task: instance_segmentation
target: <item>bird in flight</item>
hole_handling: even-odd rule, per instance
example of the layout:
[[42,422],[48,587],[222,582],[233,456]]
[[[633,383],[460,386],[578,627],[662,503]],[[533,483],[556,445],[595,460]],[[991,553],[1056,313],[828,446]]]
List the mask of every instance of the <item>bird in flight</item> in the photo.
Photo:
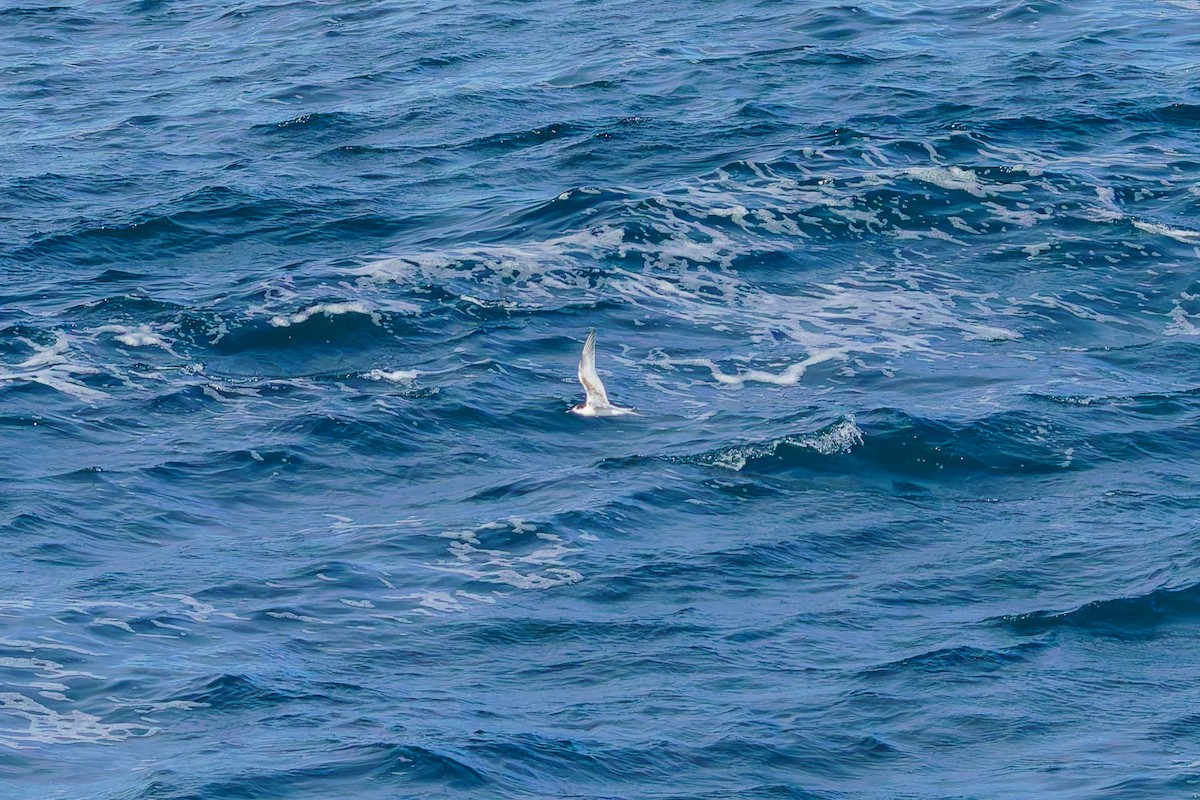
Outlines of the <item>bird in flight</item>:
[[586,393],[585,401],[569,409],[570,413],[588,417],[628,415],[637,413],[633,409],[616,406],[609,401],[605,388],[596,370],[595,363],[595,346],[596,332],[591,330],[584,345],[578,368],[578,378]]

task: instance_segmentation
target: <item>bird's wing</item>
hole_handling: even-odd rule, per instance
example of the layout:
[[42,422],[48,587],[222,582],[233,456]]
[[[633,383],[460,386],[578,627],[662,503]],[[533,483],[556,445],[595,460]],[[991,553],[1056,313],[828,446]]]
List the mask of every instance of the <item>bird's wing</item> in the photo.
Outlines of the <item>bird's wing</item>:
[[595,363],[595,333],[593,329],[589,334],[584,346],[578,369],[578,378],[586,393],[586,404],[595,407],[606,407],[610,405],[604,386],[596,370]]

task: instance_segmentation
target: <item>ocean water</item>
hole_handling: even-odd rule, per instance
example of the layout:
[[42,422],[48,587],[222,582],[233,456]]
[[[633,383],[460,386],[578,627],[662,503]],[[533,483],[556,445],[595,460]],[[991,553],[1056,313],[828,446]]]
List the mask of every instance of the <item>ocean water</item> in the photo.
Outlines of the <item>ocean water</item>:
[[[0,5],[0,795],[7,800],[209,800],[321,798],[1180,798],[1200,795],[1200,5],[1195,2],[657,2],[549,0],[483,2],[15,0]],[[583,396],[574,375],[582,341],[593,327],[609,396],[639,416],[586,420],[565,412]]]

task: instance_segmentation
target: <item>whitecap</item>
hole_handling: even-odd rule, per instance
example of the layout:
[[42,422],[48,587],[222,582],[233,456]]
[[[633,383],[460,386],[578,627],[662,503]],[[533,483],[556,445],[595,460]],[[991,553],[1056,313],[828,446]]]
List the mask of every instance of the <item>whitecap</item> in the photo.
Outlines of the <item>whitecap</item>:
[[116,341],[129,347],[160,347],[171,353],[171,345],[160,333],[155,331],[149,325],[143,324],[135,327],[130,327],[122,325],[105,325],[96,329],[95,333],[111,333]]
[[1135,220],[1133,226],[1145,232],[1167,237],[1186,244],[1200,244],[1200,232],[1170,227],[1155,223],[1151,223]]
[[406,384],[410,384],[414,383],[420,373],[416,370],[399,370],[389,371],[378,369],[373,369],[362,376],[367,379],[375,381],[385,381],[393,383]]
[[783,444],[814,450],[822,455],[848,454],[854,446],[861,445],[864,441],[863,433],[856,424],[853,415],[849,415],[833,425],[809,434],[779,438],[767,441],[733,446],[695,458],[686,459],[710,466],[718,467],[737,472],[742,470],[750,461],[775,455]]
[[1172,320],[1164,329],[1164,334],[1168,336],[1195,336],[1200,335],[1200,329],[1195,324],[1181,305],[1176,304],[1172,310],[1166,315]]
[[863,434],[856,424],[852,414],[830,428],[810,435],[796,438],[791,436],[785,439],[787,443],[797,446],[812,449],[823,455],[829,455],[849,453],[854,446],[861,445],[864,441]]
[[998,184],[985,182],[975,173],[970,170],[955,166],[944,167],[940,166],[909,168],[905,174],[922,181],[951,191],[964,191],[977,197],[983,197],[1000,193],[1025,192],[1027,187],[1020,183]]

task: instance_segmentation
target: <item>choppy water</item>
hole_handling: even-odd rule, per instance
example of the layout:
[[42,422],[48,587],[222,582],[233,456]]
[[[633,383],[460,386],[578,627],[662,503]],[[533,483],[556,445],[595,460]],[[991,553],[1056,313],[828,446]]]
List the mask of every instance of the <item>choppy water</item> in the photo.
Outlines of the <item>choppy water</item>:
[[[606,2],[68,2],[0,4],[0,778],[5,798],[805,798],[1188,797],[1200,790],[1200,282],[1200,30],[1195,2],[682,3]],[[563,412],[581,396],[573,375],[581,341],[594,326],[609,395],[641,416],[589,421]]]

